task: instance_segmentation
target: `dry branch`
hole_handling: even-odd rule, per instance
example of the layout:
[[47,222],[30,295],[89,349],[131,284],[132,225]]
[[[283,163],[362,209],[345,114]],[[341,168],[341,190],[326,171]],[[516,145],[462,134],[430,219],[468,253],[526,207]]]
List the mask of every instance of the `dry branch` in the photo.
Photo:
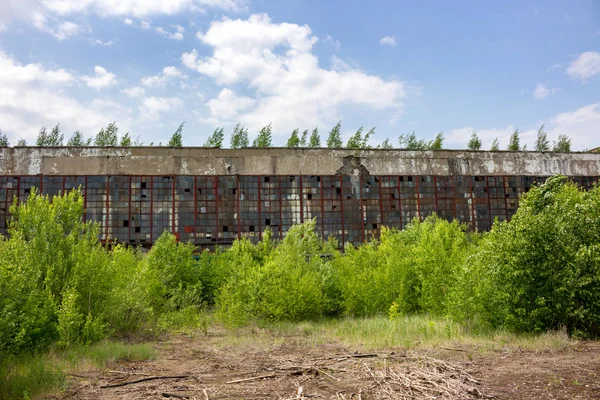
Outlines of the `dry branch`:
[[181,379],[191,377],[188,375],[178,375],[174,376],[153,376],[133,381],[124,382],[116,384],[106,385],[100,386],[100,388],[111,388],[124,386],[137,383],[153,380],[162,379]]

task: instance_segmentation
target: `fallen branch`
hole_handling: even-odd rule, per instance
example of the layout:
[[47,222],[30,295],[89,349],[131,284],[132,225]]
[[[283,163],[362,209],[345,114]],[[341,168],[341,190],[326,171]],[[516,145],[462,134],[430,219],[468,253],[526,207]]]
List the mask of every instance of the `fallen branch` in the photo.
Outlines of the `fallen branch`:
[[139,379],[139,380],[124,382],[116,384],[106,385],[100,386],[100,388],[110,388],[119,387],[151,380],[166,379],[179,379],[188,378],[191,376],[187,375],[178,375],[176,376],[155,376]]
[[189,399],[189,396],[185,396],[169,393],[162,393],[162,397],[169,398],[185,399]]
[[270,375],[265,375],[248,378],[235,380],[229,381],[225,383],[227,384],[232,384],[250,381],[258,380],[263,379],[276,377],[278,375],[274,374],[268,374]]

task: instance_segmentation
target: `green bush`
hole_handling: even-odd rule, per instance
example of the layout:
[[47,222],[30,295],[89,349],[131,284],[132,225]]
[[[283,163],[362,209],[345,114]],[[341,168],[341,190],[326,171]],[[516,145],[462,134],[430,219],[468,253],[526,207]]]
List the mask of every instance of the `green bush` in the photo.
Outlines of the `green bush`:
[[[219,314],[222,320],[231,325],[243,324],[251,318],[279,321],[297,321],[309,319],[315,319],[334,312],[334,305],[327,293],[332,294],[336,289],[332,286],[334,271],[330,264],[321,257],[326,248],[318,235],[314,230],[316,221],[313,220],[290,228],[284,240],[262,259],[253,258],[252,250],[241,252],[237,269],[233,271],[228,281],[220,290],[217,301]],[[241,245],[234,246],[232,252],[239,252]]]
[[447,296],[456,281],[456,274],[466,257],[473,249],[476,236],[467,234],[464,227],[456,221],[450,222],[439,218],[434,214],[421,222],[414,220],[404,231],[382,228],[380,243],[375,241],[364,244],[358,248],[347,246],[345,254],[335,260],[336,267],[339,271],[344,313],[355,316],[369,316],[387,313],[394,301],[396,312],[408,313],[425,312],[435,315],[444,315],[447,307]]
[[486,236],[475,255],[469,259],[464,267],[462,280],[453,296],[454,309],[453,314],[459,318],[466,319],[470,316],[479,316],[493,327],[505,326],[514,331],[531,332],[543,332],[565,327],[570,334],[597,336],[600,332],[600,192],[597,187],[588,192],[567,181],[565,177],[557,176],[548,179],[544,185],[532,188],[522,200],[519,209],[510,222],[495,223],[490,233]]

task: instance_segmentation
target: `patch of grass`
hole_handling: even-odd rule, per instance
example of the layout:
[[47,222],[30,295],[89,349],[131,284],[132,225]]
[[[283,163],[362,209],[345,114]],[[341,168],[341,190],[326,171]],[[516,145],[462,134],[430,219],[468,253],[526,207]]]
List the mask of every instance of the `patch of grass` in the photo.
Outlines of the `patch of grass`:
[[[473,329],[448,319],[423,315],[399,316],[392,320],[383,316],[357,319],[353,318],[324,320],[315,322],[258,324],[262,329],[270,332],[271,336],[293,337],[313,345],[335,342],[345,345],[367,349],[402,348],[406,349],[419,348],[456,347],[477,349],[477,351],[517,350],[521,349],[533,351],[562,350],[572,347],[577,341],[568,337],[565,331],[551,332],[540,335],[511,333],[503,330]],[[245,329],[241,335],[245,336]],[[260,338],[255,335],[255,340]]]
[[50,394],[64,389],[68,383],[66,378],[69,374],[86,372],[104,368],[117,361],[136,361],[152,359],[156,358],[156,352],[149,344],[129,344],[107,341],[88,346],[79,346],[63,350],[52,350],[45,354],[36,356],[28,355],[7,358],[0,361],[0,399],[29,399],[41,394]]

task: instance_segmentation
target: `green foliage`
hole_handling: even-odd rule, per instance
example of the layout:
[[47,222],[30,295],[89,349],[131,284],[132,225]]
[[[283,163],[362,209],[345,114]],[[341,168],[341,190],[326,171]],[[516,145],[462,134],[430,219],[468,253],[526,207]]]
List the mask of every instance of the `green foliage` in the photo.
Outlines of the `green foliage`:
[[252,143],[252,147],[265,148],[272,146],[272,128],[270,124],[260,129],[259,133]]
[[120,141],[119,146],[124,147],[129,147],[133,145],[133,142],[130,136],[129,132],[128,132],[123,136],[122,136]]
[[483,240],[477,251],[463,267],[462,279],[454,296],[455,315],[463,319],[479,316],[493,327],[503,326],[518,332],[544,332],[565,327],[570,334],[597,336],[600,332],[600,214],[600,192],[597,187],[587,193],[562,177],[551,177],[541,186],[532,188],[522,200],[519,209],[510,222],[495,223],[491,231]]
[[190,306],[200,306],[202,301],[202,285],[200,279],[199,270],[193,257],[195,247],[189,243],[178,243],[174,235],[166,231],[157,239],[145,260],[147,267],[144,272],[148,287],[150,303],[155,310],[178,310]]
[[220,148],[223,146],[224,134],[224,128],[217,127],[207,140],[204,145],[204,147],[211,147]]
[[182,147],[182,134],[183,128],[185,124],[184,120],[179,126],[168,142],[167,146],[172,147]]
[[106,128],[103,128],[99,131],[94,140],[94,146],[100,146],[104,147],[109,146],[117,146],[118,142],[118,128],[115,122],[111,122]]
[[384,149],[393,149],[393,146],[389,139],[390,138],[386,138],[381,144],[377,146],[377,148]]
[[554,143],[552,151],[555,152],[571,152],[571,140],[568,136],[564,134],[560,134],[558,138],[558,141],[554,142]]
[[249,146],[248,130],[239,123],[234,127],[230,142],[230,147],[233,149],[237,149]]
[[343,146],[342,140],[341,137],[341,121],[339,121],[331,130],[329,133],[326,143],[328,148],[342,148]]
[[522,148],[520,145],[520,134],[518,129],[516,129],[510,137],[509,142],[507,149],[507,150],[512,151],[524,151],[525,147]]
[[293,226],[288,232],[284,240],[261,260],[252,257],[251,251],[244,251],[241,256],[241,261],[219,293],[217,301],[219,317],[228,325],[240,325],[252,318],[280,321],[296,321],[319,318],[324,315],[335,313],[335,305],[331,300],[333,291],[334,271],[328,263],[320,257],[325,248],[319,236],[315,231],[315,219],[300,225]]
[[306,147],[308,143],[308,130],[304,130],[300,139],[299,147]]
[[316,127],[312,130],[308,146],[312,148],[320,148],[321,146],[321,141],[319,132],[318,127]]
[[409,150],[428,150],[428,143],[424,140],[418,140],[414,131],[412,133],[404,135],[404,134],[400,135],[399,139],[399,143],[400,147]]
[[550,143],[548,139],[547,138],[547,133],[544,129],[544,125],[542,125],[539,129],[537,133],[537,136],[535,144],[535,151],[542,152],[546,152],[550,151]]
[[44,147],[47,146],[62,146],[64,137],[60,130],[59,124],[57,124],[50,133],[48,133],[45,126],[41,128],[41,129],[36,140],[36,146]]
[[498,138],[495,138],[491,146],[490,151],[500,151],[499,142]]
[[397,312],[406,313],[425,312],[437,315],[444,315],[447,307],[447,295],[453,286],[457,273],[467,254],[472,251],[473,241],[458,222],[448,222],[433,215],[420,224],[416,219],[403,231],[384,228],[381,233],[381,241],[367,243],[356,249],[351,246],[347,247],[345,254],[334,261],[340,276],[339,280],[344,313],[355,316],[367,316],[387,313],[392,302],[396,303]]
[[287,142],[286,146],[289,148],[294,148],[299,147],[300,143],[299,130],[297,127],[296,129],[294,129],[290,137]]
[[443,133],[438,133],[434,139],[430,141],[426,141],[422,139],[417,139],[415,131],[412,132],[412,133],[404,135],[400,135],[399,140],[400,147],[409,150],[439,150],[443,148],[443,142],[445,138]]
[[21,138],[21,139],[18,140],[17,145],[18,146],[22,147],[27,146],[27,144],[26,140]]
[[374,134],[376,128],[371,128],[363,137],[363,127],[360,127],[357,131],[348,141],[346,147],[352,149],[362,149],[369,148],[368,143],[369,138]]
[[473,131],[470,139],[468,143],[468,149],[471,150],[480,150],[482,145],[482,142],[475,131]]
[[0,148],[5,147],[9,147],[9,142],[7,137],[0,129]]
[[433,140],[428,143],[428,149],[431,150],[441,150],[443,147],[443,142],[445,138],[443,132],[439,132]]
[[77,147],[90,146],[91,142],[91,138],[85,139],[81,131],[76,131],[70,139],[68,140],[66,145],[72,147]]

